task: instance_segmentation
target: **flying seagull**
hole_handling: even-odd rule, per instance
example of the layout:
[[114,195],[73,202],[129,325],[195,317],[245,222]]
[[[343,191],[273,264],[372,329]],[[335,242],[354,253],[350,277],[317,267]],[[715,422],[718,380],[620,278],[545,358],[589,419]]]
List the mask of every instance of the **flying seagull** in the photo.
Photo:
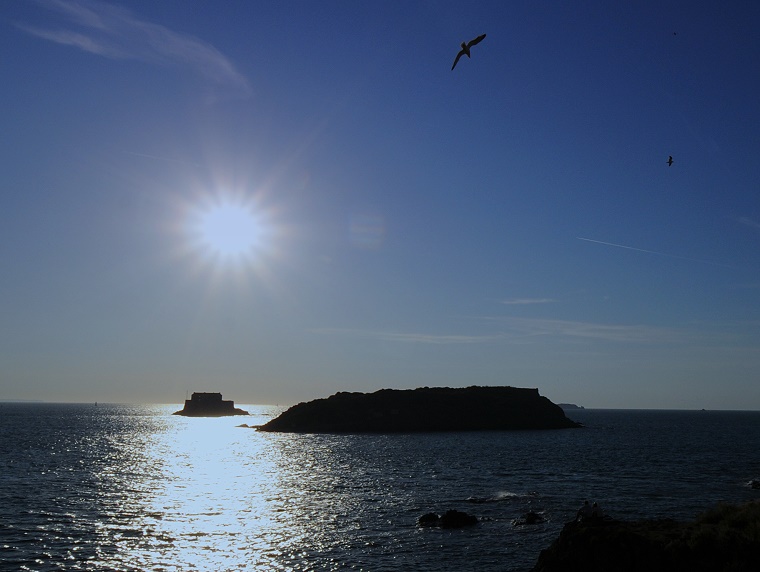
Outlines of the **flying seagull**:
[[673,160],[672,156],[669,156],[669,158],[667,162],[668,166],[671,166],[673,164]]
[[457,64],[462,55],[466,55],[470,59],[470,48],[475,45],[482,41],[486,36],[486,34],[482,34],[466,43],[464,42],[461,43],[461,49],[457,55],[455,59],[451,69],[453,70]]

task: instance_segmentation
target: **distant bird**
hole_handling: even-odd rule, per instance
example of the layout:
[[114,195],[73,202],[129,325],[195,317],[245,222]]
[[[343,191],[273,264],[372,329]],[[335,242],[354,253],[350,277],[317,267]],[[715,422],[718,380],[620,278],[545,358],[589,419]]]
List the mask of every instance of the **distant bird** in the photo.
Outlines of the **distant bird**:
[[671,166],[673,164],[673,160],[672,156],[669,156],[669,158],[667,162],[668,166]]
[[479,36],[466,43],[464,42],[461,43],[461,49],[457,55],[455,59],[451,69],[453,70],[457,64],[462,55],[466,55],[470,59],[470,48],[475,45],[482,41],[486,37],[486,33]]

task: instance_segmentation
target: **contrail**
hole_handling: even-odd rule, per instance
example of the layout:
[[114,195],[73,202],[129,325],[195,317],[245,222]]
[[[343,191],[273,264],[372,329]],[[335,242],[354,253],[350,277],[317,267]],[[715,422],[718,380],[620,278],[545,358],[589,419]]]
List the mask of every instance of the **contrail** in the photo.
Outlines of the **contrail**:
[[656,251],[629,246],[581,237],[576,237],[578,240],[600,244],[630,250],[652,254],[660,256],[695,262],[728,268],[736,269],[736,267],[729,265],[712,261],[687,257]]

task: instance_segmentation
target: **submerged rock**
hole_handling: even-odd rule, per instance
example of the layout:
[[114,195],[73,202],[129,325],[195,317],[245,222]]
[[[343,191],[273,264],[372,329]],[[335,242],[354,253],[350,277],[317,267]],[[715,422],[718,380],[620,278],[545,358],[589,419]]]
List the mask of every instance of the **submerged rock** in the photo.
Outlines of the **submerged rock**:
[[222,400],[222,393],[212,393],[194,392],[189,400],[185,400],[184,408],[173,415],[179,415],[197,417],[215,417],[239,415],[250,415],[247,411],[234,407],[234,402],[231,400]]
[[548,549],[542,551],[532,572],[639,572],[672,572],[676,570],[687,570],[691,572],[754,572],[760,569],[760,502],[752,502],[740,506],[722,505],[701,515],[694,522],[682,523],[667,519],[630,522],[612,521],[601,521],[589,524],[572,522],[565,525],[558,538]]
[[409,432],[493,430],[556,429],[580,427],[580,425],[567,418],[561,408],[539,394],[537,389],[506,387],[484,387],[474,386],[465,388],[433,388],[425,387],[412,390],[383,389],[373,393],[341,392],[329,397],[295,405],[261,427],[262,431],[314,433]]
[[513,526],[534,525],[544,523],[545,521],[544,517],[540,514],[533,511],[530,511],[522,515],[522,517],[513,521]]

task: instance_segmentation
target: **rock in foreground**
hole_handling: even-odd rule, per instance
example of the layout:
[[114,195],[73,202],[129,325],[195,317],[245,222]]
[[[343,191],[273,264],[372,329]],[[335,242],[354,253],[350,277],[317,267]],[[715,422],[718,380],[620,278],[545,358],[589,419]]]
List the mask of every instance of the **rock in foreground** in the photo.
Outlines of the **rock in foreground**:
[[194,392],[189,400],[185,400],[184,408],[173,415],[179,415],[197,417],[215,417],[239,415],[250,415],[247,411],[234,407],[234,402],[231,400],[222,400],[222,393],[212,393]]
[[670,572],[681,570],[692,572],[751,572],[760,570],[760,502],[753,502],[740,506],[721,505],[699,516],[694,522],[682,523],[671,520],[653,520],[632,522],[568,523],[550,548],[541,552],[537,563],[531,572]]
[[539,395],[538,390],[508,387],[473,387],[464,388],[420,388],[412,390],[399,390],[385,389],[372,393],[341,392],[329,397],[295,405],[261,427],[262,431],[313,433],[372,433],[495,430],[558,429],[580,426],[566,417],[562,409],[546,398]]

